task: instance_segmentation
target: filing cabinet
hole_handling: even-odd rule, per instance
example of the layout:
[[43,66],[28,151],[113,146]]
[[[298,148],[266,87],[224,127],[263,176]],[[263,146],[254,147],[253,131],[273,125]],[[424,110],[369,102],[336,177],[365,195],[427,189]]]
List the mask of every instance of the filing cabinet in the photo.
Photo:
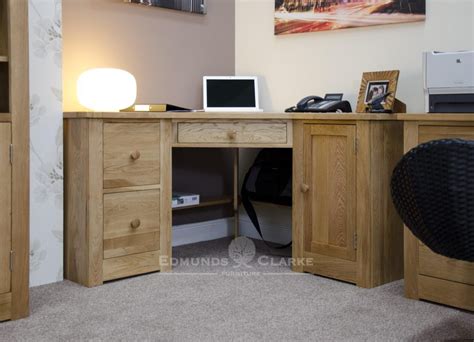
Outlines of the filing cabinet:
[[169,269],[169,258],[171,254],[171,204],[171,124],[170,120],[158,120],[147,122],[92,120],[73,120],[65,122],[65,169],[66,181],[65,278],[90,287],[99,285],[106,281],[154,271],[165,271]]
[[[405,293],[407,297],[414,299],[422,299],[444,304],[468,310],[474,311],[474,263],[452,259],[435,253],[419,241],[409,230],[405,227]],[[413,121],[408,121],[404,123],[405,137],[405,153],[418,145],[433,140],[458,138],[456,139],[474,140],[474,122],[467,122],[449,121],[449,117],[431,121],[428,119],[437,118],[436,116],[430,116],[427,120]]]

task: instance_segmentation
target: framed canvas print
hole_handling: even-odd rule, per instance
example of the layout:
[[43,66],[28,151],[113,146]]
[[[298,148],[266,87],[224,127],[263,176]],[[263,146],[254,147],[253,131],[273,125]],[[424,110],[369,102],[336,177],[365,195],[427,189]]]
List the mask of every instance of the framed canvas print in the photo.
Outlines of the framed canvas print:
[[369,72],[363,73],[356,112],[361,113],[373,112],[380,113],[384,113],[393,112],[395,108],[396,98],[396,92],[398,84],[399,72],[398,70],[387,71]]
[[426,0],[275,0],[274,29],[276,35],[310,32],[342,29],[378,25],[412,22],[425,20],[426,10]]

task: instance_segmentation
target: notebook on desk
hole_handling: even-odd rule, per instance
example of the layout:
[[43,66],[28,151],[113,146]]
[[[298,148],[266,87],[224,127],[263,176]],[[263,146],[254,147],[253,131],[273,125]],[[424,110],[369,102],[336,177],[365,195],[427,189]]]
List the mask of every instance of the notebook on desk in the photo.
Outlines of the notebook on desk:
[[259,112],[263,111],[259,108],[258,81],[257,77],[251,76],[205,76],[203,79],[203,95],[204,111],[209,112]]

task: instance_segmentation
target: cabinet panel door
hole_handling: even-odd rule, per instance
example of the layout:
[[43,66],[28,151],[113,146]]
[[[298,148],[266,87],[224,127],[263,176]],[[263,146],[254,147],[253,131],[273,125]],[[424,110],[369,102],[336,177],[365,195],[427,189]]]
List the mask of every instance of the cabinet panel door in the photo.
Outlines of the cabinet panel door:
[[352,125],[306,125],[305,130],[304,144],[305,164],[305,182],[309,187],[308,201],[305,205],[305,250],[309,252],[336,258],[352,261],[356,260],[355,240],[356,214],[356,157],[355,152],[356,127]]
[[10,292],[11,284],[10,260],[11,242],[11,167],[9,154],[10,149],[11,135],[10,124],[0,124],[0,294]]

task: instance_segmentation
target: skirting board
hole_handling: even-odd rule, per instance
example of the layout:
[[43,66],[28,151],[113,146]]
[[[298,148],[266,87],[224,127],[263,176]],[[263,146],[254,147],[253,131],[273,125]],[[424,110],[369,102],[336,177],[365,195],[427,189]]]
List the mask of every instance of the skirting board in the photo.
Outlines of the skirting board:
[[222,219],[182,225],[177,226],[173,226],[172,246],[177,246],[212,240],[232,236],[233,232],[233,226],[234,218],[222,218]]
[[[224,218],[222,219],[183,225],[173,227],[173,246],[178,246],[233,236],[233,218]],[[291,240],[291,228],[283,227],[280,225],[265,225],[265,221],[262,217],[261,229],[264,236],[267,241],[285,244]],[[249,237],[253,239],[261,239],[247,215],[241,213],[239,220],[240,235]]]

